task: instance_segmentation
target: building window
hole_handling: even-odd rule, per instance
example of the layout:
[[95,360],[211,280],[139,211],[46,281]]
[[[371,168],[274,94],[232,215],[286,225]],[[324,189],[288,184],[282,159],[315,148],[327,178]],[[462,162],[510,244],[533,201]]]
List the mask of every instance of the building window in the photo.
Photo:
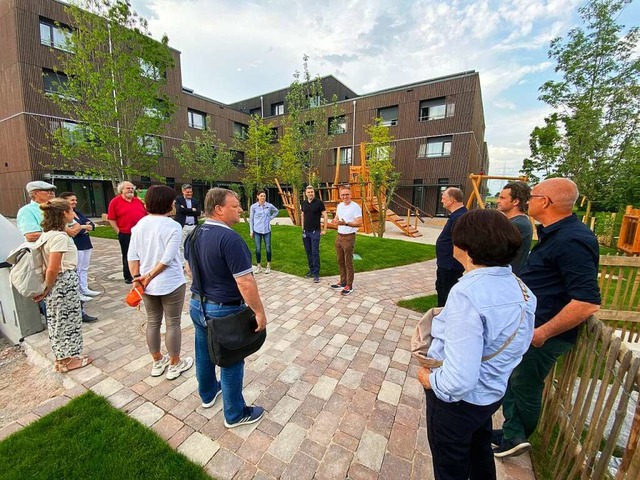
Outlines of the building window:
[[48,94],[63,96],[68,96],[67,89],[69,80],[68,76],[61,72],[56,72],[52,70],[47,69],[43,69],[43,73],[44,91]]
[[62,24],[56,25],[53,21],[40,17],[40,30],[41,44],[46,46],[51,47],[65,51],[70,52],[72,51],[69,44],[69,40],[71,33],[71,28],[61,25]]
[[425,158],[449,156],[451,152],[452,136],[443,136],[441,137],[435,137],[427,139],[427,142],[420,145],[418,155],[419,158]]
[[64,120],[51,120],[50,125],[50,129],[52,133],[56,131],[61,130],[66,143],[70,145],[77,145],[87,140],[88,139],[84,128],[76,122]]
[[307,97],[309,104],[309,108],[313,108],[321,106],[321,95],[317,95],[313,96],[309,95]]
[[277,143],[279,136],[277,127],[273,127],[272,129],[271,127],[271,132],[270,143]]
[[332,165],[336,165],[338,157],[338,150],[339,150],[340,165],[346,165],[352,163],[352,147],[341,147],[340,149],[334,149],[333,157],[332,161]]
[[284,102],[279,102],[271,105],[271,115],[274,116],[279,115],[283,115],[284,113]]
[[143,110],[145,116],[152,118],[161,119],[165,119],[168,117],[167,110],[167,106],[163,99],[156,99],[155,103],[154,101],[155,106],[151,107],[144,107]]
[[139,62],[141,70],[142,75],[147,78],[157,81],[161,79],[166,73],[160,71],[160,69],[151,63],[139,57]]
[[453,116],[454,115],[455,105],[454,103],[446,104],[446,97],[436,98],[437,99],[424,100],[420,102],[420,108],[419,121],[426,121],[440,119]]
[[262,115],[262,111],[261,107],[256,107],[258,108],[253,108],[249,110],[249,115],[255,115],[259,117],[263,116]]
[[188,125],[189,127],[202,130],[206,128],[206,115],[205,113],[190,109],[188,109]]
[[248,125],[242,123],[236,122],[234,122],[233,127],[233,136],[238,139],[243,140],[247,138],[248,130]]
[[381,124],[384,126],[394,126],[398,124],[398,105],[394,106],[388,107],[378,109],[378,113],[377,117],[381,119]]
[[147,135],[138,138],[139,145],[145,149],[148,155],[155,155],[159,156],[163,154],[162,141],[161,137],[152,135]]
[[231,150],[230,151],[233,156],[231,161],[234,166],[239,167],[243,166],[244,165],[245,155],[243,151]]
[[347,132],[347,123],[345,114],[340,116],[330,117],[328,121],[328,135],[335,134],[341,134]]

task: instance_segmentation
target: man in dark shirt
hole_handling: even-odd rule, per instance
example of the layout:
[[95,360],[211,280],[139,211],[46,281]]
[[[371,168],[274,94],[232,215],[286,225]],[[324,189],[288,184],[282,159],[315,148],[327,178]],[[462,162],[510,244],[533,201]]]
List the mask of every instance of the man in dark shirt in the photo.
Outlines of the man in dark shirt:
[[[239,222],[242,211],[237,195],[229,189],[211,188],[205,199],[205,214],[207,218],[196,238],[188,237],[185,247],[185,256],[191,272],[197,264],[200,285],[195,277],[191,289],[190,313],[195,330],[196,377],[203,408],[211,408],[219,396],[223,395],[224,425],[229,428],[257,422],[263,417],[264,409],[258,405],[246,406],[242,392],[244,369],[244,360],[228,367],[220,368],[220,383],[216,377],[215,366],[210,359],[208,351],[206,318],[223,317],[237,313],[243,309],[246,303],[255,313],[258,331],[266,329],[266,316],[253,273],[251,253],[241,236],[230,227]],[[194,249],[195,255],[191,255],[190,241],[195,241]]]
[[[314,277],[314,283],[319,283],[320,261],[319,247],[320,241],[320,236],[326,233],[328,217],[324,203],[320,199],[315,197],[315,192],[313,186],[309,185],[305,190],[306,200],[303,200],[301,207],[302,235],[303,244],[307,255],[309,270],[305,276],[306,278]],[[323,219],[322,225],[320,219]]]
[[520,232],[522,239],[522,244],[511,264],[512,270],[514,274],[519,276],[525,265],[529,254],[532,237],[532,226],[528,215],[524,213],[530,198],[531,189],[525,182],[517,181],[506,183],[498,197],[497,204],[497,209],[503,213],[514,225]]
[[437,260],[436,287],[439,308],[444,306],[450,290],[457,282],[464,272],[464,268],[453,256],[453,245],[451,231],[457,219],[468,211],[463,203],[464,196],[462,191],[459,188],[451,187],[442,192],[441,200],[443,207],[450,212],[449,218],[436,242],[436,256]]
[[535,317],[535,328],[531,346],[511,375],[503,403],[504,422],[502,432],[494,431],[494,443],[501,445],[493,451],[496,458],[518,455],[531,448],[527,438],[535,431],[540,413],[545,378],[559,357],[569,351],[576,341],[579,327],[588,317],[598,311],[601,300],[597,279],[599,255],[599,248],[594,234],[572,214],[572,208],[579,195],[576,185],[568,179],[555,178],[544,181],[533,187],[529,204],[529,214],[539,221],[538,234],[539,241],[530,254],[526,265],[520,276],[538,299]]

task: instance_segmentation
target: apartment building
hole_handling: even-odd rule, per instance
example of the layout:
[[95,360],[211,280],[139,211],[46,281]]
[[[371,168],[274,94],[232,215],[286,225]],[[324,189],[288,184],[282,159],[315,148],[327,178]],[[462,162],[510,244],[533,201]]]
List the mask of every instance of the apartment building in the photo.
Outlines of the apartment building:
[[[449,185],[462,187],[467,195],[472,191],[468,174],[488,171],[489,161],[484,136],[485,128],[479,74],[474,70],[358,95],[332,75],[321,78],[325,98],[337,98],[338,132],[319,167],[320,181],[324,184],[334,183],[336,164],[340,164],[340,182],[348,181],[348,165],[359,163],[359,143],[367,141],[365,127],[376,118],[381,118],[394,138],[393,157],[401,178],[397,194],[430,215],[444,215],[439,200],[440,192]],[[103,214],[113,194],[112,178],[96,178],[70,170],[50,155],[49,131],[53,128],[74,128],[74,119],[64,118],[56,106],[41,94],[55,88],[54,76],[55,50],[62,47],[64,31],[59,28],[69,23],[63,3],[55,0],[0,0],[0,102],[0,213],[12,217],[28,200],[24,186],[29,181],[43,179],[56,184],[60,190],[73,190],[79,198],[79,209],[90,215]],[[175,67],[167,72],[166,94],[176,102],[177,109],[157,143],[157,152],[160,157],[155,174],[178,190],[182,183],[193,183],[198,196],[203,195],[207,186],[192,177],[180,167],[172,152],[187,132],[193,137],[204,129],[206,117],[210,118],[210,126],[225,143],[232,144],[234,136],[248,124],[250,115],[258,114],[281,130],[281,121],[286,112],[286,88],[230,104],[225,104],[198,94],[182,85],[180,52],[172,49]],[[237,171],[218,181],[221,186],[240,182],[243,174],[243,152],[237,151],[236,158]],[[137,177],[132,181],[143,188],[159,180],[148,177]],[[270,200],[279,203],[272,190]]]

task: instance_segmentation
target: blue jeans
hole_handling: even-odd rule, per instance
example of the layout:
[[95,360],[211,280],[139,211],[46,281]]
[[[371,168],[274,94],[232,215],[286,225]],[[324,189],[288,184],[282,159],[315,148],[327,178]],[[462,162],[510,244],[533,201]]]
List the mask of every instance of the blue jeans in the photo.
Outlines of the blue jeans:
[[264,239],[267,261],[267,262],[271,262],[271,232],[266,233],[264,234],[258,233],[254,231],[254,238],[256,254],[256,258],[257,264],[261,264],[261,245],[262,239]]
[[320,256],[319,252],[320,238],[321,234],[319,229],[312,231],[303,231],[302,238],[307,257],[309,269],[310,273],[314,276],[319,276],[320,268]]
[[242,393],[244,369],[244,359],[231,367],[220,368],[220,382],[216,379],[215,365],[210,358],[207,343],[207,330],[205,318],[221,317],[233,314],[241,310],[245,306],[221,306],[214,304],[204,303],[205,313],[203,314],[201,304],[198,300],[190,299],[190,315],[195,327],[195,351],[196,377],[198,381],[198,390],[203,403],[211,402],[221,388],[224,407],[224,416],[227,423],[235,423],[245,416],[246,405]]

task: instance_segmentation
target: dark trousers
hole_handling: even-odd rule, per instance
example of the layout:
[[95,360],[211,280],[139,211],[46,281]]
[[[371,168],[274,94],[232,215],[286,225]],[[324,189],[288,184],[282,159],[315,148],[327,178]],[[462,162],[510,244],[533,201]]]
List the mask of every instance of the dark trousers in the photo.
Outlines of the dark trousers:
[[437,293],[438,307],[443,307],[445,304],[451,289],[462,275],[464,271],[443,269],[441,268],[437,268],[436,277],[436,289]]
[[340,283],[347,286],[353,287],[354,274],[353,261],[353,254],[355,245],[356,235],[355,234],[338,234],[336,238],[335,245],[336,254],[339,267],[340,277]]
[[131,236],[131,234],[118,233],[118,240],[120,245],[122,256],[123,272],[123,276],[125,280],[132,280],[133,278],[129,270],[127,257]]
[[503,412],[505,419],[503,426],[503,438],[510,440],[525,440],[535,431],[541,411],[543,390],[545,378],[555,364],[558,357],[568,352],[574,344],[555,338],[551,338],[545,342],[541,348],[529,347],[521,362],[513,371],[509,379],[503,402]]
[[463,401],[448,403],[437,398],[433,391],[425,389],[426,399],[426,414],[427,434],[432,456],[435,480],[496,480],[496,472],[491,443],[492,425],[491,418],[500,406],[501,401],[485,406],[474,405]]
[[319,252],[320,238],[321,234],[319,229],[314,231],[303,231],[302,238],[307,257],[309,270],[313,276],[319,276],[320,268],[320,256]]

